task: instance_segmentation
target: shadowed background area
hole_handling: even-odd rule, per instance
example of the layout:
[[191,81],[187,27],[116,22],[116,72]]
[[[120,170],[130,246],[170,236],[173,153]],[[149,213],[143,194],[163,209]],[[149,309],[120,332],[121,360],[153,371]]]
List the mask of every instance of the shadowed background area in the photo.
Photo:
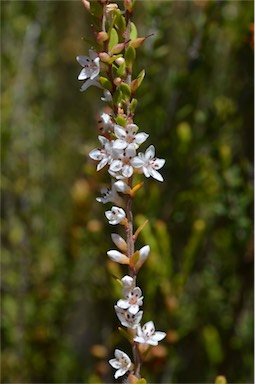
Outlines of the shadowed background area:
[[[141,36],[153,34],[138,51],[135,76],[145,67],[146,76],[139,91],[135,123],[150,136],[141,150],[154,143],[158,157],[167,159],[162,172],[165,180],[163,184],[151,179],[146,181],[135,200],[135,222],[137,227],[147,218],[149,222],[139,237],[137,248],[149,243],[152,253],[139,274],[139,283],[145,296],[143,321],[154,320],[157,329],[168,332],[165,341],[151,351],[144,364],[143,375],[151,383],[211,383],[219,373],[225,375],[229,382],[253,383],[253,239],[252,235],[253,171],[253,1],[157,1],[137,1],[135,21]],[[107,259],[106,252],[113,247],[110,237],[111,229],[103,215],[106,208],[95,201],[101,187],[110,180],[105,170],[96,174],[94,162],[88,158],[89,151],[98,145],[97,118],[105,105],[100,99],[103,91],[92,87],[84,93],[78,92],[81,85],[77,78],[81,68],[74,58],[78,55],[86,55],[90,47],[80,37],[93,38],[89,17],[79,1],[3,1],[1,18],[2,44],[2,275],[1,285],[2,301],[2,383],[112,383],[112,370],[107,361],[117,346],[131,354],[129,345],[117,331],[118,323],[113,307],[122,291],[111,275],[122,277],[126,270]]]

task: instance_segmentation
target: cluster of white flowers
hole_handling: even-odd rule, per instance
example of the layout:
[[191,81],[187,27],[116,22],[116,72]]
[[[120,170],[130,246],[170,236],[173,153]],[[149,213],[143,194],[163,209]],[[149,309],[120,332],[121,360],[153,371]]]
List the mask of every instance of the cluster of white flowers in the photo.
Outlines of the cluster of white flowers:
[[[166,332],[155,331],[155,327],[152,321],[147,322],[141,327],[140,323],[144,312],[140,308],[143,303],[143,298],[141,289],[136,286],[136,279],[127,275],[122,278],[123,290],[123,298],[117,301],[117,305],[114,306],[117,317],[123,326],[136,332],[133,341],[137,343],[146,344],[154,346],[158,345],[158,342],[162,340],[166,336]],[[130,370],[131,364],[130,358],[123,352],[117,349],[115,351],[115,359],[112,359],[108,362],[117,370],[115,374],[115,379],[123,375]]]
[[[117,124],[113,114],[103,112],[100,117],[100,134],[98,138],[101,146],[89,152],[90,158],[98,162],[97,172],[106,166],[113,181],[111,187],[101,189],[102,196],[96,198],[98,202],[105,204],[109,202],[115,204],[104,213],[110,225],[122,224],[127,228],[128,221],[121,193],[131,195],[130,179],[135,173],[139,174],[143,173],[147,178],[151,176],[155,179],[162,182],[164,177],[157,171],[163,167],[165,160],[155,157],[155,147],[151,144],[144,153],[137,152],[141,144],[145,142],[149,135],[144,132],[138,132],[139,128],[133,121],[131,117],[121,113],[121,125]],[[122,326],[130,330],[133,337],[132,343],[136,345],[145,344],[154,346],[167,335],[163,332],[155,331],[154,323],[150,321],[141,326],[143,298],[142,291],[136,284],[136,274],[150,254],[149,244],[144,246],[134,254],[136,260],[131,262],[132,256],[128,252],[128,243],[119,235],[113,232],[112,239],[118,250],[110,250],[106,253],[111,260],[120,264],[125,264],[132,268],[135,273],[134,277],[127,275],[121,279],[123,290],[123,297],[119,299],[114,307],[117,316]],[[102,88],[99,81],[100,67],[100,59],[98,54],[91,49],[88,56],[78,56],[77,60],[83,67],[77,79],[85,81],[81,88],[82,92],[92,85]],[[126,353],[116,349],[114,358],[109,361],[110,365],[117,370],[115,374],[116,379],[132,369],[134,365]],[[112,93],[104,89],[104,96],[102,100],[112,105]],[[121,109],[121,105],[117,107]]]

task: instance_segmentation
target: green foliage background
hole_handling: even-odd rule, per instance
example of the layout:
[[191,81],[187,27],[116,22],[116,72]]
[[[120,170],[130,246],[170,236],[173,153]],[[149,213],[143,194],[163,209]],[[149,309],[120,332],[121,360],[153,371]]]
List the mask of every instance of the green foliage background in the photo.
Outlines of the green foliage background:
[[[141,35],[153,34],[139,51],[136,71],[146,68],[146,76],[140,90],[136,121],[141,130],[150,134],[147,144],[153,143],[157,149],[157,155],[167,160],[162,172],[166,181],[162,184],[152,180],[146,180],[144,189],[139,192],[135,203],[136,225],[148,218],[149,222],[139,239],[138,247],[149,243],[152,251],[149,259],[139,275],[139,283],[145,295],[144,321],[154,320],[158,329],[167,331],[166,341],[152,351],[144,365],[143,375],[151,383],[211,383],[218,374],[226,375],[229,383],[253,383],[253,258],[252,217],[253,187],[252,176],[253,144],[253,46],[252,39],[253,1],[137,1],[135,20]],[[2,269],[2,383],[104,383],[112,381],[112,370],[107,362],[116,346],[130,352],[128,343],[119,335],[113,305],[120,295],[120,290],[110,273],[122,277],[126,270],[107,261],[106,251],[112,248],[110,237],[111,229],[104,218],[104,208],[94,200],[107,178],[107,172],[95,173],[95,165],[88,157],[88,152],[97,145],[96,115],[104,106],[100,90],[92,88],[80,95],[77,76],[80,70],[74,56],[87,53],[89,46],[80,40],[82,36],[93,37],[89,19],[81,3],[76,1],[3,1],[1,5],[2,57]]]

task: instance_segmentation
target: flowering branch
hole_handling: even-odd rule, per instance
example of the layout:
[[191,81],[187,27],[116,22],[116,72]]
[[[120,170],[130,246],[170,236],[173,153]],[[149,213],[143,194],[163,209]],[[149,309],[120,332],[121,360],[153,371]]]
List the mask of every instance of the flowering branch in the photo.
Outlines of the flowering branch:
[[121,280],[123,297],[119,299],[114,307],[117,316],[121,324],[127,331],[120,329],[130,341],[133,354],[133,364],[127,354],[118,349],[114,352],[115,357],[109,361],[110,365],[116,369],[115,378],[128,374],[128,383],[145,383],[140,374],[143,356],[150,346],[154,346],[166,336],[165,332],[156,331],[152,320],[141,326],[143,298],[141,289],[137,285],[137,275],[150,253],[150,245],[145,245],[139,250],[135,250],[135,243],[138,235],[146,223],[137,229],[134,234],[133,212],[132,208],[133,200],[137,191],[143,186],[143,181],[133,186],[136,175],[143,173],[147,178],[151,177],[162,182],[164,177],[157,171],[163,167],[165,160],[156,158],[154,145],[149,146],[145,152],[137,152],[141,145],[145,142],[149,135],[144,132],[138,132],[139,128],[134,122],[134,115],[137,104],[136,93],[146,75],[143,69],[136,78],[133,78],[133,69],[136,58],[136,51],[142,44],[147,37],[138,37],[136,27],[132,20],[133,9],[135,0],[124,0],[124,11],[120,10],[116,3],[105,0],[91,1],[83,0],[83,4],[92,16],[95,35],[95,42],[88,41],[92,45],[88,56],[78,56],[77,60],[83,68],[77,79],[84,81],[80,91],[86,91],[91,85],[103,89],[104,95],[102,99],[111,109],[110,113],[102,112],[100,122],[99,147],[90,151],[89,156],[97,162],[97,172],[106,167],[111,177],[111,187],[102,189],[102,196],[97,198],[98,202],[105,204],[110,202],[114,205],[104,213],[110,225],[121,225],[125,228],[126,240],[116,233],[111,234],[113,242],[118,249],[111,250],[107,252],[108,257],[114,262],[128,266],[128,273]]

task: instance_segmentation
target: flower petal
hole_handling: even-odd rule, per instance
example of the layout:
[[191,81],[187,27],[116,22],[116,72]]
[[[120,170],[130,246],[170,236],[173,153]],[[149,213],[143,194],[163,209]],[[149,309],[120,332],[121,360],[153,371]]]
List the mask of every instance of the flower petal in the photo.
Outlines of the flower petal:
[[155,154],[155,147],[152,145],[150,145],[147,149],[145,153],[145,158],[148,160],[150,160],[154,158]]
[[139,133],[135,136],[135,139],[136,143],[141,144],[146,141],[146,139],[150,136],[146,133],[143,132]]
[[78,80],[84,80],[88,78],[89,76],[89,72],[88,74],[87,68],[83,68],[80,73],[78,77]]
[[150,170],[150,175],[155,179],[161,182],[165,181],[164,180],[161,174],[157,171],[153,169]]
[[82,56],[77,56],[76,59],[80,65],[84,67],[86,65],[89,63],[91,63],[91,58],[87,56],[84,56],[80,55]]
[[131,165],[135,168],[139,168],[143,166],[144,165],[144,161],[139,157],[138,156],[134,157],[134,158],[130,160]]

